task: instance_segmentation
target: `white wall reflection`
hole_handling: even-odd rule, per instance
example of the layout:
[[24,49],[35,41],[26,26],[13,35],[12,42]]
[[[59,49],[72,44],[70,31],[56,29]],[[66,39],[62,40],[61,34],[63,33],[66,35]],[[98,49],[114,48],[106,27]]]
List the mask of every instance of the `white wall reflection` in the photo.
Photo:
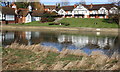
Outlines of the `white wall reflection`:
[[31,32],[26,31],[25,34],[27,36],[25,36],[27,40],[30,40],[31,38]]
[[72,44],[73,44],[77,47],[82,48],[89,44],[95,44],[99,46],[101,47],[99,48],[102,48],[108,45],[112,46],[113,42],[113,39],[112,39],[108,37],[95,37],[83,36],[79,36],[69,35],[71,36],[67,35],[61,35],[59,36],[58,37],[58,42],[61,43],[72,42]]
[[4,36],[6,40],[13,39],[14,39],[14,32],[8,32],[7,34],[6,32]]

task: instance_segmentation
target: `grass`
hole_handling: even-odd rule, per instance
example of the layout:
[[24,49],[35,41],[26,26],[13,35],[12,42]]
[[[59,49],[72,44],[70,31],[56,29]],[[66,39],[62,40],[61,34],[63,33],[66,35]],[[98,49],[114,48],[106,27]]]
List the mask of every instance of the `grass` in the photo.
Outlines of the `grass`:
[[71,61],[82,60],[82,57],[84,56],[78,56],[72,55],[69,55],[65,56],[66,57],[59,59],[62,61],[66,61],[67,60]]
[[53,64],[55,62],[56,58],[58,55],[57,53],[50,52],[47,57],[43,58],[41,61],[41,63],[46,64]]
[[[36,54],[28,50],[16,49],[6,48],[8,49],[3,48],[3,62],[2,66],[3,64],[3,69],[7,67],[5,66],[10,66],[9,69],[11,69],[16,70],[14,69],[21,70],[31,69],[33,68],[28,66],[30,66],[30,64],[26,64],[26,62],[31,62],[32,60],[33,62],[32,57],[36,58],[35,57]],[[12,67],[13,64],[14,67]]]
[[[63,70],[65,66],[69,66],[68,67],[67,69],[72,70],[70,69],[74,70],[76,69],[78,70],[85,69],[83,70],[87,69],[91,69],[92,65],[95,65],[94,69],[103,69],[107,64],[111,64],[112,66],[119,63],[120,61],[120,60],[114,59],[110,60],[112,59],[108,58],[107,63],[106,63],[103,65],[99,65],[99,63],[94,60],[99,59],[99,55],[97,58],[96,55],[88,56],[81,55],[81,56],[71,54],[70,51],[69,52],[70,54],[66,54],[65,56],[61,57],[60,56],[61,53],[57,52],[53,52],[52,50],[46,51],[48,50],[44,50],[42,49],[47,47],[43,47],[39,46],[38,48],[38,45],[34,46],[34,49],[30,47],[32,46],[26,46],[25,48],[25,46],[22,48],[16,44],[14,44],[9,47],[5,48],[3,48],[2,53],[2,64],[3,70],[35,70],[40,68],[41,71],[41,67],[44,67],[44,70],[49,70],[50,68],[50,70],[54,68],[54,66],[58,68],[59,68],[61,65]],[[73,66],[70,64],[76,62],[76,61],[80,63],[81,66],[80,66],[77,64],[76,64]],[[41,50],[39,50],[35,49],[37,48]],[[104,56],[103,54],[102,58]],[[103,59],[102,61],[104,61]],[[46,66],[43,66],[44,65]],[[80,67],[77,67],[78,66]]]
[[[59,25],[48,25],[51,23],[55,23],[53,22],[41,23],[37,21],[31,22],[32,23],[18,24],[10,24],[12,25],[16,25],[29,26],[47,26],[52,27],[50,26],[55,27],[85,27],[98,28],[118,28],[118,25],[115,23],[109,23],[108,24],[107,19],[100,19],[86,18],[65,18],[59,21],[61,23],[66,23],[71,24],[69,26]],[[98,23],[96,25],[93,23]]]
[[[80,56],[70,55],[66,55],[66,57],[62,58],[58,58],[56,57],[60,54],[59,53],[49,52],[47,54],[44,58],[44,54],[46,53],[39,53],[37,54],[29,50],[23,49],[19,49],[7,48],[3,48],[3,69],[4,69],[8,66],[9,66],[8,69],[17,70],[15,69],[20,70],[27,70],[34,69],[39,65],[44,64],[48,64],[46,65],[50,66],[58,61],[72,61],[81,60],[82,58],[82,56],[78,57]],[[32,62],[28,64],[27,63],[27,62]],[[11,66],[13,65],[14,67]],[[39,61],[36,61],[37,60]]]

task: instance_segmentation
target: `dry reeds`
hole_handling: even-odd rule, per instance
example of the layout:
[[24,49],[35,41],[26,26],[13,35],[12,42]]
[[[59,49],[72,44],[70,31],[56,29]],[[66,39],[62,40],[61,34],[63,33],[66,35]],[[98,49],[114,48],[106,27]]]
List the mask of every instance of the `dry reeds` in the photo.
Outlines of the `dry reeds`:
[[[57,59],[55,63],[53,63],[50,67],[49,65],[51,71],[52,70],[67,70],[72,68],[85,69],[92,69],[90,70],[94,69],[111,70],[116,70],[120,69],[120,55],[118,53],[114,53],[111,57],[109,57],[102,52],[100,51],[94,51],[90,54],[92,55],[88,55],[82,51],[78,49],[76,50],[63,49],[60,53],[57,49],[58,48],[54,48],[45,46],[38,45],[40,44],[27,46],[25,45],[20,45],[16,43],[14,43],[5,47],[8,48],[21,49],[25,49],[30,50],[34,52],[39,54],[40,53],[44,54],[41,56],[46,57],[47,57],[47,56],[49,52],[53,52],[59,54],[56,59]],[[82,59],[83,60],[69,61],[66,65],[65,63],[64,65],[65,61],[60,61],[58,60],[67,56],[68,55],[74,55],[80,57],[78,56],[83,56]],[[37,67],[37,70],[44,70],[45,68],[46,66],[47,68],[47,64],[45,64],[41,65],[38,69]]]

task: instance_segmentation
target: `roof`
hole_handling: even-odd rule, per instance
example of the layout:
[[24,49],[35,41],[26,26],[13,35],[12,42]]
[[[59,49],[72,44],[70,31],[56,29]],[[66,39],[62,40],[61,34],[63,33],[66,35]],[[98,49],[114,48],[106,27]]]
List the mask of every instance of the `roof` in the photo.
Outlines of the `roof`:
[[104,7],[108,10],[112,8],[113,7],[117,7],[113,4],[92,4],[92,8],[91,5],[82,5],[85,7],[89,10],[98,10],[102,7]]
[[[90,5],[82,4],[82,7],[83,5],[86,9],[91,10],[98,10],[102,7],[104,7],[108,10],[112,8],[113,7],[117,7],[113,4],[92,4],[92,8],[91,5],[90,3]],[[74,6],[63,6],[59,8],[56,8],[56,11],[60,11],[58,10],[62,9],[66,11],[72,11],[74,8]],[[78,5],[77,4],[77,6],[78,6]]]
[[45,5],[45,7],[44,5],[45,9],[56,9],[56,5]]
[[66,11],[72,11],[74,8],[74,6],[62,6],[61,8]]
[[18,15],[25,16],[27,15],[29,11],[27,10],[29,9],[24,9],[20,8],[19,10],[18,8],[18,13],[17,11]]
[[32,15],[33,16],[34,16],[38,17],[43,15],[43,12],[42,12],[38,10],[33,10]]
[[15,9],[14,9],[10,7],[2,7],[2,14],[15,15]]

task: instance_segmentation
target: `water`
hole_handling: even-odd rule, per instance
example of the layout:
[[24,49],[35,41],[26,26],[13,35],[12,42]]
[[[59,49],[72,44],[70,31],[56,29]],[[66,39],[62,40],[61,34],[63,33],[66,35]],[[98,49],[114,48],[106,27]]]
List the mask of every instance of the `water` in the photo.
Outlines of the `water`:
[[112,35],[113,36],[109,35],[100,35],[100,33],[98,32],[95,34],[90,34],[86,33],[84,34],[78,33],[80,34],[76,33],[78,34],[66,33],[51,32],[47,32],[43,31],[45,32],[40,31],[42,32],[37,31],[33,32],[29,31],[3,31],[0,36],[0,42],[2,42],[2,46],[10,45],[11,44],[15,42],[19,43],[20,44],[31,45],[36,44],[40,44],[44,46],[50,46],[56,48],[60,51],[61,51],[65,48],[70,49],[76,50],[74,49],[79,49],[87,53],[88,54],[89,54],[93,51],[100,50],[98,51],[103,51],[105,54],[112,55],[112,53],[116,51],[114,48],[114,42],[116,38],[116,36]]

